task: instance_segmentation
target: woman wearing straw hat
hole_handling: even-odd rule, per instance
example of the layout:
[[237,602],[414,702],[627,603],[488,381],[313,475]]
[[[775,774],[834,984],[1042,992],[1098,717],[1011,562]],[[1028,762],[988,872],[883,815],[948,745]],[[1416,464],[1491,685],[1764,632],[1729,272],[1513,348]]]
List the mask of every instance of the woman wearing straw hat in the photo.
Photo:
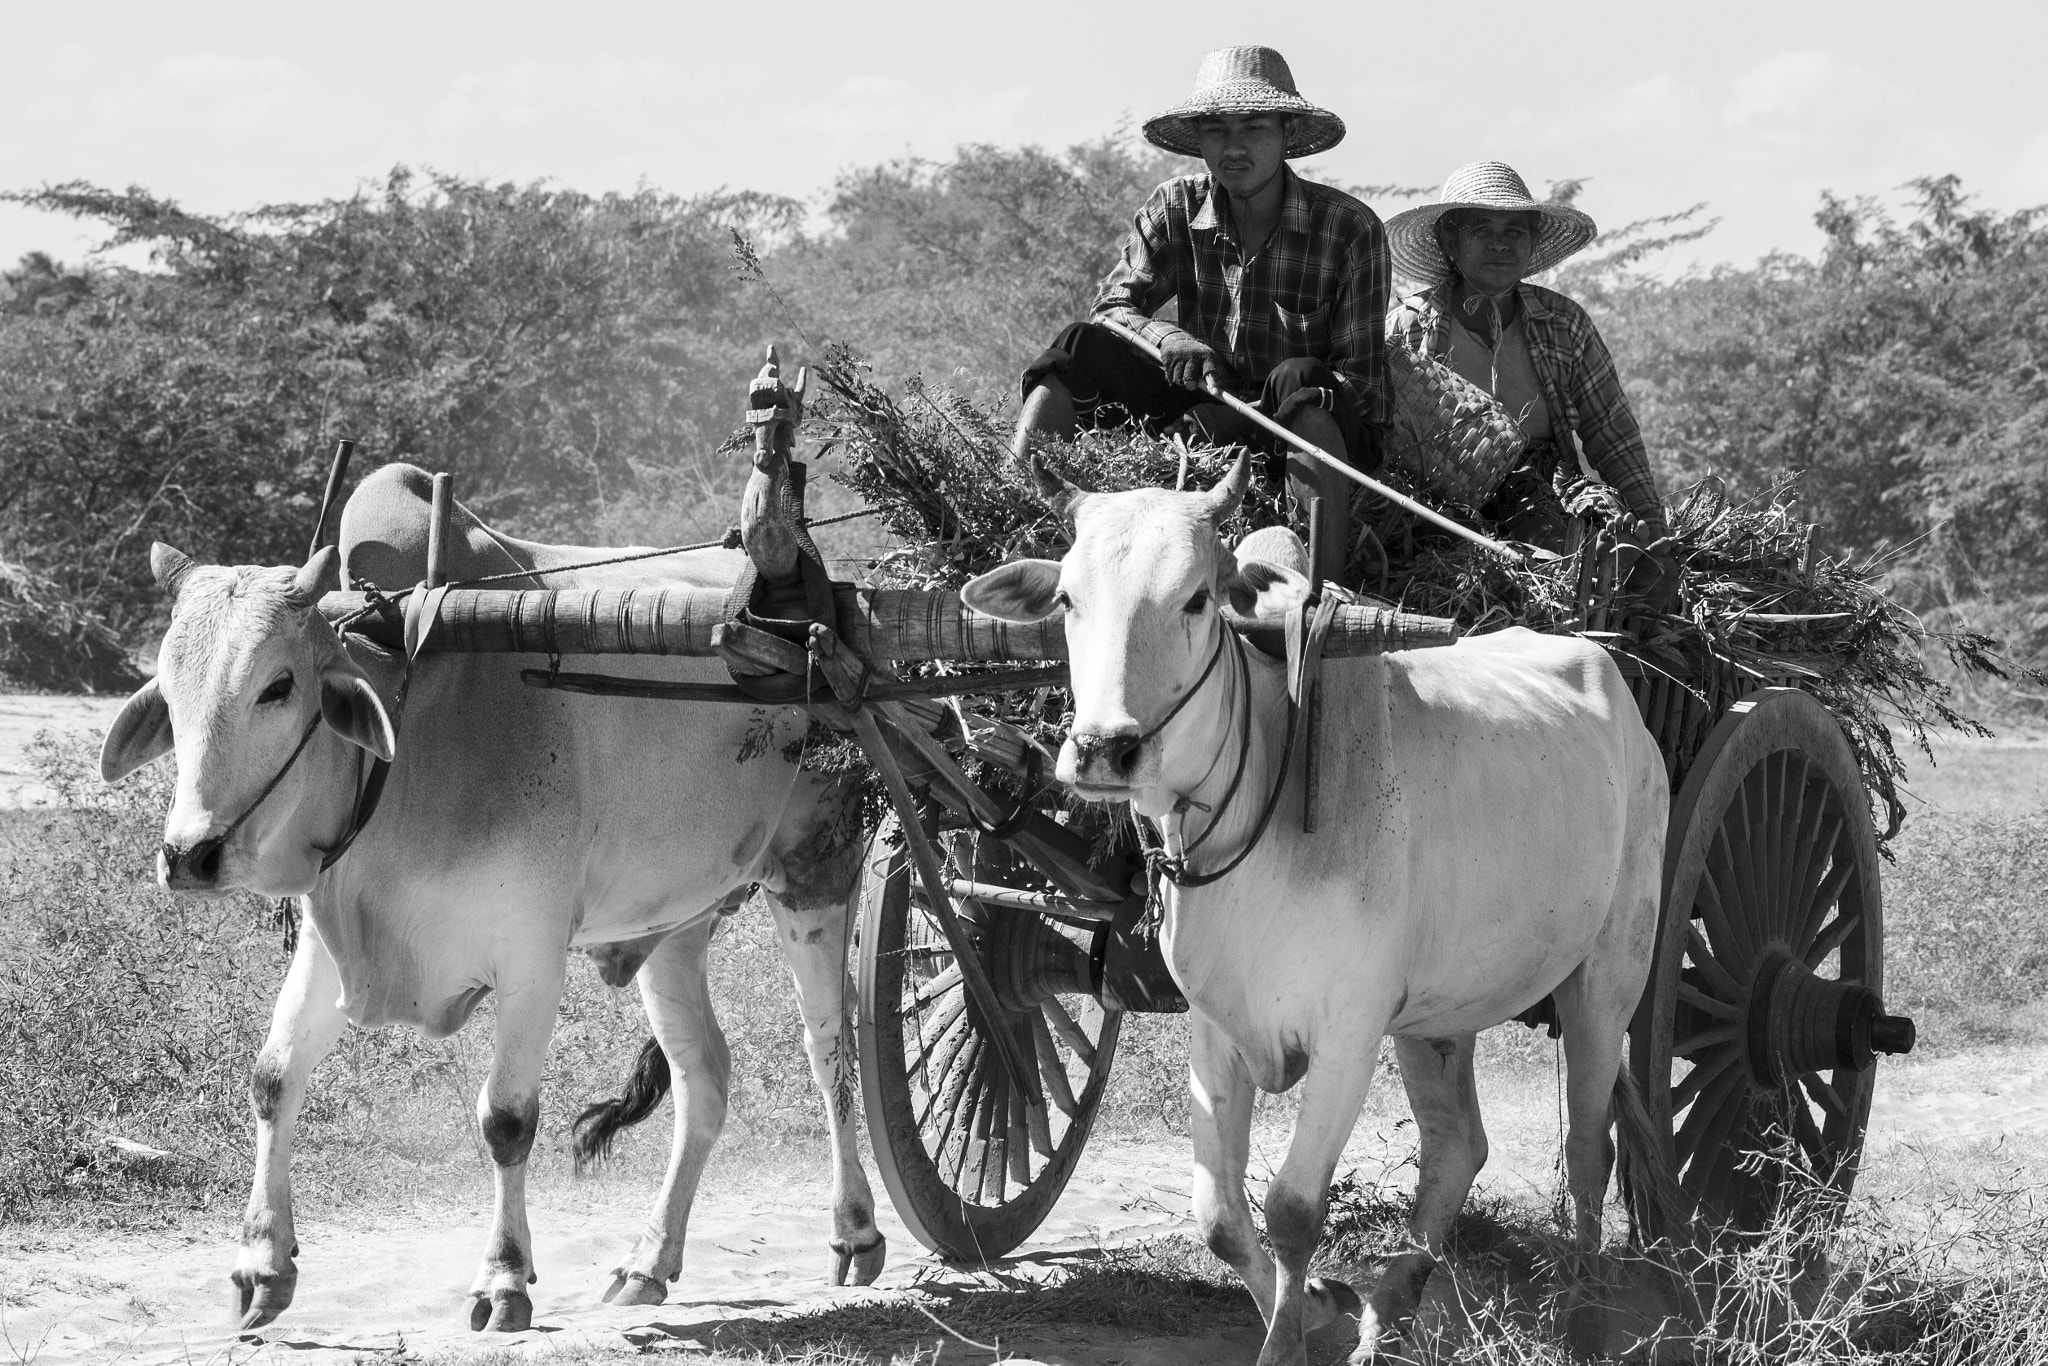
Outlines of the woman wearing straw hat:
[[[1369,208],[1343,192],[1299,179],[1285,161],[1329,149],[1345,135],[1342,120],[1299,95],[1285,60],[1270,47],[1221,48],[1203,59],[1191,97],[1143,125],[1147,139],[1165,150],[1204,160],[1208,170],[1160,185],[1138,211],[1118,262],[1101,286],[1091,317],[1136,331],[1164,354],[1158,363],[1098,321],[1074,323],[1026,371],[1015,451],[1025,457],[1041,436],[1071,437],[1077,428],[1136,419],[1156,430],[1182,423],[1210,441],[1266,446],[1252,423],[1206,397],[1205,383],[1260,396],[1261,406],[1298,435],[1368,471],[1378,463],[1372,431],[1387,419],[1384,311],[1391,289],[1383,226]],[[1343,564],[1351,484],[1298,457],[1288,462],[1288,491],[1302,509],[1311,496],[1323,496],[1322,568],[1331,579]],[[1172,321],[1156,316],[1169,302],[1177,308]]]
[[[1535,201],[1519,174],[1501,161],[1480,161],[1452,172],[1437,203],[1405,211],[1387,222],[1387,231],[1396,271],[1424,288],[1402,301],[1388,322],[1390,343],[1440,359],[1502,402],[1528,441],[1524,456],[1483,511],[1515,539],[1561,548],[1569,519],[1553,487],[1555,471],[1598,473],[1639,523],[1638,534],[1646,544],[1665,536],[1665,518],[1640,431],[1607,349],[1587,312],[1562,294],[1529,283],[1527,277],[1552,269],[1590,243],[1598,232],[1590,216],[1567,205]],[[1678,575],[1665,547],[1653,545],[1639,586],[1675,590]]]

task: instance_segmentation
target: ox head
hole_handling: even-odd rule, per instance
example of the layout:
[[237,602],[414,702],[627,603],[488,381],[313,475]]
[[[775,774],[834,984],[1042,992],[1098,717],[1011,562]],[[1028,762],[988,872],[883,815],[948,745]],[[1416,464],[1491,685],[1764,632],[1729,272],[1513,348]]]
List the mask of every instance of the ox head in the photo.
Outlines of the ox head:
[[[1177,734],[1200,734],[1215,708],[1190,704],[1162,731],[1158,725],[1200,681],[1223,641],[1225,606],[1242,615],[1258,612],[1262,600],[1306,594],[1308,581],[1292,568],[1265,560],[1234,558],[1224,546],[1217,528],[1239,507],[1249,478],[1248,457],[1241,455],[1227,478],[1207,494],[1146,490],[1109,494],[1088,493],[1042,475],[1049,495],[1063,501],[1074,528],[1073,546],[1062,560],[1020,559],[978,577],[961,590],[967,606],[1005,620],[1027,624],[1063,611],[1076,710],[1074,725],[1058,759],[1057,776],[1080,796],[1097,801],[1129,800],[1145,814],[1162,814],[1203,772],[1217,751],[1204,743],[1167,754]],[[1223,670],[1206,685],[1222,695]],[[1192,766],[1193,777],[1172,770]]]
[[[338,838],[353,805],[354,745],[388,760],[395,746],[392,723],[371,685],[316,608],[322,589],[335,574],[336,550],[323,547],[304,567],[202,566],[160,542],[151,549],[152,571],[173,600],[172,620],[161,646],[157,676],[131,696],[108,730],[100,757],[103,778],[114,782],[167,752],[175,752],[179,772],[157,865],[161,883],[172,890],[212,895],[241,887],[268,895],[296,895],[311,889],[326,842]],[[347,746],[314,735],[294,764],[290,758],[316,719]],[[275,788],[258,803],[267,783],[283,772]]]

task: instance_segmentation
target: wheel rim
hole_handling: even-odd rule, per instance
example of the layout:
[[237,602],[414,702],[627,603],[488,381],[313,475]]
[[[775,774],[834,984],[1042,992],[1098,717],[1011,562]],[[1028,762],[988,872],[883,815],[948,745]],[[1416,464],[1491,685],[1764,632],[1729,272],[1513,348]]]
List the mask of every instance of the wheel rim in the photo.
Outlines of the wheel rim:
[[1882,922],[1877,850],[1860,773],[1834,718],[1808,695],[1770,689],[1741,703],[1720,723],[1692,769],[1672,813],[1661,943],[1631,1049],[1646,1098],[1670,1145],[1665,1154],[1708,1228],[1754,1233],[1794,1201],[1833,1207],[1854,1185],[1875,1079],[1870,1037],[1882,988]]
[[906,857],[878,837],[870,853],[861,930],[861,1074],[876,1161],[898,1212],[919,1242],[951,1259],[980,1260],[1009,1253],[1042,1223],[1070,1176],[1091,1128],[1109,1073],[1122,1016],[1075,988],[1085,985],[1069,969],[1076,943],[1036,915],[997,911],[986,920],[962,909],[971,936],[994,961],[992,975],[1007,1006],[1002,1021],[1037,1068],[1044,1105],[1028,1108],[1002,1075],[990,1039],[976,1027],[950,946],[911,876]]

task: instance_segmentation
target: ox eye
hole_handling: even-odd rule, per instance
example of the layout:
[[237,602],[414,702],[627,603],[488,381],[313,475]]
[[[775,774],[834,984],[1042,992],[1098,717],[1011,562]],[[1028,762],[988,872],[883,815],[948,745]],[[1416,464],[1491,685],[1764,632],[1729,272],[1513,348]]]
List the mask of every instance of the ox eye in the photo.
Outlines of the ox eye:
[[258,705],[280,702],[288,698],[293,691],[293,678],[289,673],[281,676],[268,685],[257,698]]
[[1210,602],[1210,590],[1205,586],[1194,593],[1183,608],[1184,612],[1191,615],[1198,614],[1205,610]]
[[1060,610],[1067,613],[1072,613],[1074,609],[1072,600],[1066,590],[1062,588],[1056,591],[1054,598],[1054,605]]

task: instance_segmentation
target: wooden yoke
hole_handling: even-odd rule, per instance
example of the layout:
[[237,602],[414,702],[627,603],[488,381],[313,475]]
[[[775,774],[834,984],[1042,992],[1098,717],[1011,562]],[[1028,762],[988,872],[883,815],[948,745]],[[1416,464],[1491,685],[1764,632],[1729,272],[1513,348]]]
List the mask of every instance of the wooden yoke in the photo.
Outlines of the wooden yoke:
[[746,420],[754,428],[755,448],[752,473],[744,491],[740,522],[741,542],[760,577],[769,587],[786,587],[796,582],[801,546],[796,518],[801,496],[792,486],[792,455],[809,381],[808,367],[801,370],[794,390],[781,381],[777,349],[770,345],[763,368],[749,386]]

